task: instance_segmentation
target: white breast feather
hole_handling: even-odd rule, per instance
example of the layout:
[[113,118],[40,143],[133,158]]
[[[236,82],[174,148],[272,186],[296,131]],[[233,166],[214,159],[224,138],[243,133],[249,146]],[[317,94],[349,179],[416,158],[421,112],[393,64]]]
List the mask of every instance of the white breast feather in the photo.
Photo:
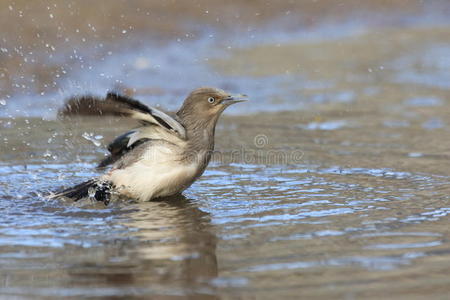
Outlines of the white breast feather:
[[180,160],[180,152],[175,148],[170,148],[165,145],[157,145],[149,148],[144,154],[141,160],[123,169],[117,169],[113,170],[103,177],[104,179],[112,181],[121,193],[143,201],[151,200],[158,197],[169,196],[182,191],[192,182],[196,175],[199,167],[199,161],[188,164]]

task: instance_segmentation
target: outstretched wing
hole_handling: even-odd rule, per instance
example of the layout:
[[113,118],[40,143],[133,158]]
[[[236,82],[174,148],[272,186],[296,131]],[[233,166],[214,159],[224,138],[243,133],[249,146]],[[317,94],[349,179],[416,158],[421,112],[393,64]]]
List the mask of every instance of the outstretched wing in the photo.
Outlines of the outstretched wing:
[[164,140],[176,144],[186,139],[186,131],[183,125],[177,119],[157,109],[147,106],[136,100],[116,93],[109,92],[104,100],[93,96],[85,96],[70,98],[59,112],[59,115],[64,116],[82,115],[89,116],[95,115],[106,116],[111,115],[125,117],[129,117],[138,120],[143,126],[130,131],[117,137],[108,147],[109,155],[101,161],[98,167],[105,167],[114,163],[130,151],[149,140]]
[[185,141],[176,135],[172,134],[158,126],[149,124],[149,125],[140,127],[132,130],[121,135],[114,139],[108,146],[109,155],[99,163],[98,168],[102,168],[112,164],[117,161],[127,153],[144,143],[151,140],[162,140],[168,142],[172,144],[179,145]]
[[138,120],[144,125],[155,125],[175,134],[182,139],[186,139],[186,131],[183,125],[175,118],[155,108],[147,106],[136,100],[126,96],[113,92],[109,92],[104,100],[93,96],[85,96],[70,98],[59,112],[59,114],[63,116],[80,115],[101,115],[105,116],[109,115],[113,115],[132,118]]

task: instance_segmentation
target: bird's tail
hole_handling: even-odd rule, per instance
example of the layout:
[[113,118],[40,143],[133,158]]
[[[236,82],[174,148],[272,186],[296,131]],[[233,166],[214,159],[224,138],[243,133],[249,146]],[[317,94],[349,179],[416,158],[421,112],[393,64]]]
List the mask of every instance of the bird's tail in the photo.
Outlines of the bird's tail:
[[112,183],[104,181],[100,181],[93,179],[82,183],[75,186],[58,192],[50,196],[52,199],[57,198],[64,197],[72,199],[75,201],[77,201],[83,198],[93,198],[98,201],[104,202],[105,204],[109,203],[111,195]]

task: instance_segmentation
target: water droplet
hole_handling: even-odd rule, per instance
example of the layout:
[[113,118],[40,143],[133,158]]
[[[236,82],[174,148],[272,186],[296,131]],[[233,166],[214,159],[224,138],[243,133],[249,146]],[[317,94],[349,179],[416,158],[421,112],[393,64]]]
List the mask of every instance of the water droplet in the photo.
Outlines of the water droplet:
[[96,193],[96,189],[92,187],[91,186],[88,190],[88,197],[90,198],[94,198]]
[[99,140],[95,138],[93,133],[89,133],[85,132],[82,135],[82,137],[91,142],[97,147],[98,147],[102,144],[98,141]]

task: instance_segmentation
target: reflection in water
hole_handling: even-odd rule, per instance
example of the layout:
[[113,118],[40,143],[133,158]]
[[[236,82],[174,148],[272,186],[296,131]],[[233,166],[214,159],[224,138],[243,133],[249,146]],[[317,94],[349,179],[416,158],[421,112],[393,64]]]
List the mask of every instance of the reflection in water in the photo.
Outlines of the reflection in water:
[[128,291],[136,289],[139,294],[182,295],[214,295],[213,287],[209,284],[218,274],[216,254],[216,237],[211,230],[210,217],[208,213],[203,212],[191,201],[182,196],[178,196],[163,202],[154,202],[134,204],[131,212],[127,214],[125,219],[119,222],[121,226],[125,226],[129,232],[129,237],[108,241],[100,260],[95,255],[91,261],[84,261],[70,266],[67,271],[70,276],[70,285],[95,285],[97,289],[102,286],[107,287],[113,286],[117,287],[126,286]]
[[[0,277],[2,281],[0,288],[0,295],[45,296],[82,296],[87,294],[93,296],[166,295],[192,295],[196,297],[213,297],[215,288],[211,283],[218,275],[216,253],[216,238],[211,226],[209,214],[200,210],[195,202],[180,196],[165,202],[127,203],[117,203],[112,207],[107,208],[85,204],[80,207],[53,201],[49,203],[39,201],[38,205],[25,207],[23,201],[18,201],[18,209],[3,207],[10,212],[8,219],[4,220],[0,226]],[[28,211],[39,218],[23,216],[22,212]],[[14,204],[3,200],[2,204]]]

